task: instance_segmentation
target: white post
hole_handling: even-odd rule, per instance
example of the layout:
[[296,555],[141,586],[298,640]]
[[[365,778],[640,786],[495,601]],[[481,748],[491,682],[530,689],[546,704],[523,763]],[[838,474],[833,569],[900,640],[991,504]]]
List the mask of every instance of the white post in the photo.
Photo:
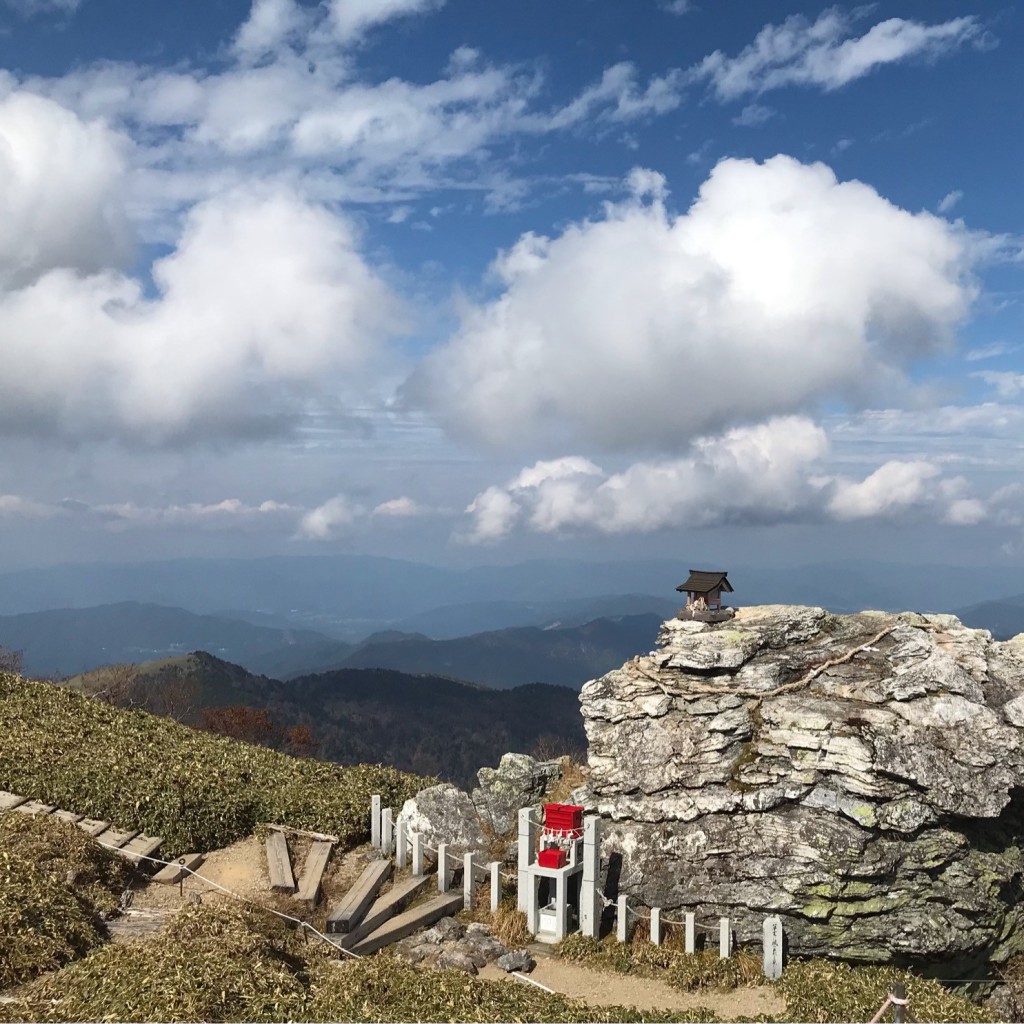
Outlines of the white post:
[[396,865],[398,869],[405,869],[407,862],[407,855],[408,855],[406,834],[407,830],[407,825],[404,819],[399,818],[396,827]]
[[393,850],[394,837],[393,820],[393,813],[391,808],[386,808],[382,811],[381,818],[381,847],[386,856],[391,857]]
[[720,919],[720,926],[719,930],[720,934],[720,958],[728,958],[731,954],[731,930],[729,918],[724,917]]
[[448,891],[448,863],[447,844],[443,843],[438,843],[438,862],[437,866],[438,884],[439,892],[443,893]]
[[777,916],[772,916],[765,919],[763,927],[764,961],[764,975],[771,980],[777,980],[782,977],[783,965],[783,930],[781,918]]
[[421,877],[424,873],[424,847],[423,836],[418,833],[413,833],[412,838],[412,874],[416,877]]
[[501,894],[501,861],[490,862],[489,868],[490,874],[490,908],[492,912],[497,911],[500,902]]
[[660,946],[662,941],[661,912],[661,908],[651,908],[650,935],[650,940],[653,945]]
[[580,894],[580,929],[583,935],[596,940],[599,936],[602,906],[599,898],[600,854],[600,818],[591,814],[584,819],[583,860]]
[[617,928],[617,940],[621,943],[627,942],[629,934],[628,923],[628,906],[627,902],[628,898],[625,894],[618,897],[616,922]]
[[381,846],[381,799],[380,795],[373,795],[371,798],[371,843],[373,847],[379,849]]
[[695,917],[695,913],[686,913],[684,917],[685,937],[685,942],[684,949],[687,954],[694,954],[696,951],[696,940]]
[[518,884],[517,905],[519,910],[527,912],[527,891],[530,883],[529,874],[529,868],[533,860],[533,854],[536,841],[536,827],[532,819],[533,808],[521,808],[518,815]]
[[464,856],[464,909],[472,909],[472,903],[474,876],[474,865],[472,852],[467,852]]

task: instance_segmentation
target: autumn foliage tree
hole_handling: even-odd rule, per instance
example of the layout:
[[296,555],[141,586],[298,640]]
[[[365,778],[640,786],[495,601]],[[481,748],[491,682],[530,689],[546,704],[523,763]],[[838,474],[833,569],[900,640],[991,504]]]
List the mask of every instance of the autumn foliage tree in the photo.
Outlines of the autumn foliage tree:
[[242,705],[233,705],[224,707],[213,707],[204,709],[202,713],[202,728],[210,732],[252,744],[275,747],[280,743],[283,734],[281,728],[272,718],[267,708],[253,708]]

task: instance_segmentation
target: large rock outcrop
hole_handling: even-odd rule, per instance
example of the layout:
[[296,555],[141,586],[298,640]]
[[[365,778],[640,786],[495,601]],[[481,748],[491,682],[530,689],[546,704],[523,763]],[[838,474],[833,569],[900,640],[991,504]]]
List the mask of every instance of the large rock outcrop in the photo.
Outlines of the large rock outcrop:
[[581,701],[589,743],[590,781],[586,800],[605,817],[606,854],[612,854],[619,888],[651,906],[700,908],[702,917],[733,917],[741,939],[756,940],[764,914],[783,915],[791,953],[974,969],[1024,949],[1024,907],[1020,907],[1024,862],[1024,636],[997,644],[986,631],[967,629],[954,616],[876,613],[836,616],[814,607],[766,606],[741,609],[729,623],[665,622],[657,649],[584,686]]

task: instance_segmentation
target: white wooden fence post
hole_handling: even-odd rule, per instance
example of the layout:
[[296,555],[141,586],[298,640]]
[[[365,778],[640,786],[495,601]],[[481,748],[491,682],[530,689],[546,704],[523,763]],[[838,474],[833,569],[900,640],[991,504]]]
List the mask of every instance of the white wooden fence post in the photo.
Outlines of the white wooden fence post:
[[492,912],[497,911],[501,897],[501,861],[490,862],[489,868],[490,874],[490,908]]
[[728,958],[731,954],[732,937],[730,922],[728,918],[724,917],[720,919],[719,933],[720,935],[720,958]]
[[521,808],[518,815],[518,883],[517,906],[520,911],[527,912],[527,892],[529,884],[529,868],[533,860],[533,854],[536,841],[536,827],[533,820],[533,808]]
[[393,812],[391,808],[385,808],[381,814],[381,847],[386,857],[391,857],[393,850],[394,839],[393,818]]
[[464,856],[464,909],[472,909],[472,904],[474,877],[474,865],[472,852],[467,852]]
[[406,867],[408,854],[407,845],[407,825],[405,819],[399,818],[396,827],[396,865],[398,869],[403,869]]
[[447,844],[443,843],[439,843],[437,848],[438,850],[438,862],[437,867],[439,892],[443,893],[448,891],[448,863]]
[[373,847],[379,849],[381,846],[381,799],[380,795],[373,795],[371,798],[371,843]]
[[687,954],[694,954],[696,951],[696,940],[695,917],[695,913],[686,913],[684,916],[685,940],[684,949]]
[[423,836],[418,833],[412,833],[412,874],[416,877],[421,877],[424,873],[424,845]]
[[783,930],[781,918],[777,916],[770,916],[765,919],[763,927],[764,962],[764,975],[771,980],[777,980],[782,977],[783,967]]
[[628,919],[628,898],[625,894],[618,897],[616,922],[617,930],[617,940],[621,943],[627,942],[629,936]]
[[580,905],[579,916],[581,933],[588,938],[598,939],[602,912],[599,889],[600,863],[600,818],[591,814],[584,819],[583,856],[583,863],[580,894]]
[[651,908],[650,933],[650,942],[656,946],[660,946],[662,942],[661,908]]

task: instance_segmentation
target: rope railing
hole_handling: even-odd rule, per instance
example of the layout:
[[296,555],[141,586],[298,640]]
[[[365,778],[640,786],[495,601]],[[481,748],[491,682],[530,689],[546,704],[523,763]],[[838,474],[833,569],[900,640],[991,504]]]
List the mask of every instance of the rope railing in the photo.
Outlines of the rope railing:
[[[135,854],[135,858],[166,866],[173,866],[240,902],[295,923],[324,941],[347,956],[354,959],[363,959],[360,955],[343,948],[306,921],[289,915],[232,891],[178,861],[169,861],[154,857]],[[116,852],[122,852],[120,848],[97,840],[97,845]]]

